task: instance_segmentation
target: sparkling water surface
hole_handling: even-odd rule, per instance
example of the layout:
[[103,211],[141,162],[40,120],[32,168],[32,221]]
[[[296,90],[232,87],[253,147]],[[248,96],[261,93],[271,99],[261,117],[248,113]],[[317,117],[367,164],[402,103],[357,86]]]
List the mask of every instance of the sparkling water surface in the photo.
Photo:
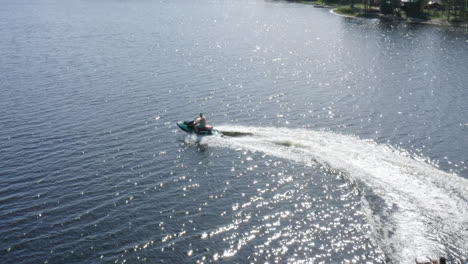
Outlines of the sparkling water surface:
[[[462,29],[344,17],[306,5],[256,0],[228,1],[200,0],[193,1],[43,0],[5,0],[0,9],[0,253],[3,263],[412,263],[417,256],[445,256],[450,260],[468,259],[468,33]],[[176,127],[175,122],[192,118],[203,111],[211,124],[221,130],[246,134],[238,137],[198,137],[188,135]]]

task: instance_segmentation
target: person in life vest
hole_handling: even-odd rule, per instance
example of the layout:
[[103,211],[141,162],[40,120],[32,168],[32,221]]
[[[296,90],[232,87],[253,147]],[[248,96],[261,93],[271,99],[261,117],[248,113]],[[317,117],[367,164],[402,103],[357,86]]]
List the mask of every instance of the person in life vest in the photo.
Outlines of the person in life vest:
[[199,116],[194,119],[194,128],[197,134],[198,132],[199,134],[199,130],[202,130],[207,129],[207,123],[206,118],[203,113],[200,113]]

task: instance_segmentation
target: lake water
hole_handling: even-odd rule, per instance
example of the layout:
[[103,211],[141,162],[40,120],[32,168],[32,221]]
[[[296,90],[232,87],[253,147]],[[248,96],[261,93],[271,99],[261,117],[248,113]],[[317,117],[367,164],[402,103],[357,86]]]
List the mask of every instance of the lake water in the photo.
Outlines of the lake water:
[[[255,0],[227,1],[203,0],[186,1],[118,0],[3,0],[0,15],[0,255],[3,263],[412,263],[417,256],[445,256],[450,260],[468,259],[468,33],[460,29],[385,21],[347,18],[305,5]],[[192,118],[203,111],[211,124],[223,131],[254,133],[244,137],[191,137],[176,127],[175,122]]]

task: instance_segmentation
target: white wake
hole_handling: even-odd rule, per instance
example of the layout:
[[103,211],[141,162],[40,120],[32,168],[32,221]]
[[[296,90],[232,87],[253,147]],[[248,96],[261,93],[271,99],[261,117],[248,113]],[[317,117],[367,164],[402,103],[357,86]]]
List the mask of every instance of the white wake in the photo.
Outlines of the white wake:
[[414,262],[415,256],[446,256],[454,250],[466,258],[468,246],[468,180],[442,171],[422,159],[388,146],[350,136],[328,132],[299,129],[246,127],[242,126],[222,126],[217,128],[222,131],[234,131],[242,133],[253,132],[253,135],[241,137],[207,137],[202,141],[210,146],[256,151],[308,165],[318,165],[344,174],[384,200],[386,208],[377,208],[369,206],[369,220],[375,229],[375,238],[383,251],[396,263]]

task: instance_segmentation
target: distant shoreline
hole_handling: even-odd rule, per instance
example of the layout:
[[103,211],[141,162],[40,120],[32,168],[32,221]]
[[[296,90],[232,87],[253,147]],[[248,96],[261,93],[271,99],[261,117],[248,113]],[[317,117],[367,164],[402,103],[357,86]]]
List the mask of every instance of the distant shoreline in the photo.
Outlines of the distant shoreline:
[[[406,18],[393,15],[385,15],[381,13],[377,8],[372,8],[370,13],[365,15],[361,13],[357,12],[344,12],[341,10],[350,10],[350,5],[331,4],[327,4],[323,2],[319,1],[290,0],[287,1],[291,2],[313,6],[316,8],[326,8],[331,9],[330,12],[335,15],[354,18],[375,18],[391,20],[399,21],[409,23],[414,23],[431,25],[438,26],[448,26],[453,27],[468,28],[468,23],[453,23],[445,20],[434,18],[425,19],[419,18],[406,17]],[[358,4],[355,5],[358,6]]]
[[374,18],[400,21],[402,22],[411,23],[424,24],[438,26],[450,26],[455,27],[468,28],[468,24],[464,23],[457,24],[449,23],[451,22],[435,19],[428,19],[428,20],[413,18],[405,18],[394,16],[388,16],[381,14],[380,15],[362,16],[354,15],[343,13],[338,12],[337,8],[336,7],[332,9],[329,12],[335,15],[353,18],[357,18],[370,19]]

